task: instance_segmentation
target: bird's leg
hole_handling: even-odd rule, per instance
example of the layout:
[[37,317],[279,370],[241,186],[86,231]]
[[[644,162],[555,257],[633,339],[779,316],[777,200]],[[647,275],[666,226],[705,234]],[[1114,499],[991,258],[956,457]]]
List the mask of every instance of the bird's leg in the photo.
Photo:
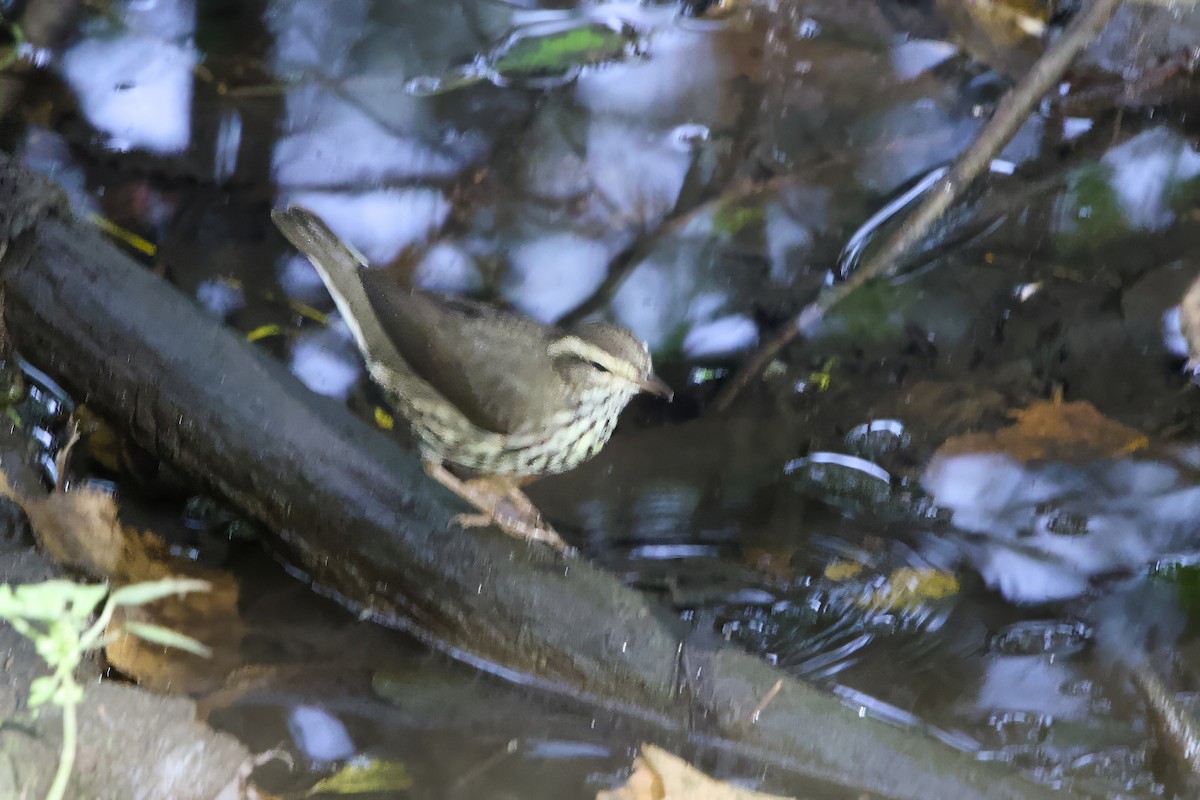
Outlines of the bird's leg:
[[469,481],[465,481],[452,474],[442,463],[425,460],[422,464],[425,471],[429,476],[453,492],[466,502],[482,511],[488,511],[495,505],[497,498],[489,496],[476,485]]
[[[424,460],[423,465],[427,474],[483,513],[457,515],[452,521],[465,528],[485,526],[495,524],[511,536],[527,540],[544,542],[561,551],[567,550],[566,544],[552,527],[542,521],[540,513],[517,487],[488,478],[465,481],[452,474],[443,464]],[[513,496],[514,491],[519,498]]]
[[[537,541],[544,541],[561,550],[566,546],[554,529],[544,521],[541,513],[520,487],[530,481],[504,476],[484,476],[462,482],[470,491],[483,493],[485,497],[494,498],[490,513],[475,515],[459,515],[457,522],[464,527],[498,524],[512,535]],[[505,504],[515,515],[503,513],[501,504]]]
[[503,497],[513,509],[531,521],[540,524],[542,517],[540,512],[520,487],[530,482],[530,480],[508,476],[483,476],[466,482],[469,485],[487,487],[487,492]]

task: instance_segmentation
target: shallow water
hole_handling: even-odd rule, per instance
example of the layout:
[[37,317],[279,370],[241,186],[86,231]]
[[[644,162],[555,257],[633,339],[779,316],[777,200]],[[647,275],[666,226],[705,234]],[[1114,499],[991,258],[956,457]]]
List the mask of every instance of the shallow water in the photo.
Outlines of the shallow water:
[[[750,3],[713,18],[689,18],[669,3],[344,2],[153,0],[83,9],[44,41],[24,43],[4,143],[64,185],[79,212],[100,215],[157,246],[145,260],[225,323],[284,360],[307,388],[372,409],[361,363],[314,270],[272,232],[269,208],[295,202],[311,207],[370,259],[417,285],[504,302],[547,322],[586,306],[645,337],[677,398],[672,406],[638,398],[609,446],[590,464],[532,487],[529,494],[572,544],[631,584],[659,596],[704,638],[733,640],[837,695],[862,713],[914,728],[986,759],[1011,762],[1041,780],[1126,796],[1169,796],[1182,785],[1161,762],[1144,705],[1122,670],[1166,663],[1177,690],[1191,687],[1195,632],[1200,393],[1184,381],[1164,317],[1194,275],[1200,159],[1185,112],[1093,118],[1044,110],[1022,128],[982,184],[939,225],[926,251],[891,282],[866,287],[837,309],[814,338],[787,348],[725,415],[713,412],[711,398],[748,350],[859,261],[901,219],[921,181],[967,144],[1006,79],[877,3]],[[587,797],[619,781],[642,732],[636,722],[488,677],[318,600],[250,545],[228,543],[229,516],[183,522],[186,504],[82,457],[77,467],[111,480],[165,532],[183,527],[178,552],[223,564],[257,588],[242,603],[254,636],[243,660],[278,672],[215,705],[211,719],[261,749],[281,742],[298,756],[299,774],[273,774],[279,790],[299,788],[354,755],[405,761],[415,797]],[[960,437],[1010,426],[1012,411],[1053,397],[1085,402],[1148,438],[1127,452],[1060,444],[1032,458]],[[21,412],[51,465],[56,423],[44,390]],[[750,782],[759,779],[735,759],[690,752],[706,769]]]

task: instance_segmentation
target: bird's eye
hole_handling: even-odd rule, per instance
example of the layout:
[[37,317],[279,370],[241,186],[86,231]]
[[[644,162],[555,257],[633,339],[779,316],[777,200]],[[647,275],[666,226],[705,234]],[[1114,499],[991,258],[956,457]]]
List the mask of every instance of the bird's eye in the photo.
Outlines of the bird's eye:
[[604,373],[608,373],[609,371],[605,366],[595,361],[590,361],[590,366],[599,371]]

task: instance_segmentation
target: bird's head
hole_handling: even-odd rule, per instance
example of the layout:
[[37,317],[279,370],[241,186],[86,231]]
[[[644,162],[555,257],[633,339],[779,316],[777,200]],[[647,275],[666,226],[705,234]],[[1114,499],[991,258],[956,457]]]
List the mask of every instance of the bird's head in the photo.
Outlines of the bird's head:
[[647,345],[626,328],[611,323],[596,322],[582,324],[552,342],[547,350],[560,372],[569,383],[581,389],[602,389],[631,396],[641,390],[669,400],[673,397],[673,392],[663,381],[653,374],[651,358]]

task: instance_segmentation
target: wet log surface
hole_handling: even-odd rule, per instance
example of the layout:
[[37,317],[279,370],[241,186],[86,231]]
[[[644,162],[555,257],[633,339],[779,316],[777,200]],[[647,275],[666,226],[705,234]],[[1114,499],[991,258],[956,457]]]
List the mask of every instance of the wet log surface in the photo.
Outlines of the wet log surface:
[[[789,677],[747,653],[686,644],[686,629],[673,614],[582,559],[563,559],[548,548],[521,544],[497,532],[450,529],[450,518],[463,510],[446,490],[426,478],[416,457],[336,404],[309,392],[281,365],[206,314],[193,301],[121,253],[91,227],[72,218],[51,186],[5,159],[0,161],[0,241],[8,242],[0,267],[4,327],[11,346],[117,425],[148,451],[263,522],[278,538],[290,559],[326,590],[461,657],[660,723],[665,730],[749,755],[781,769],[771,782],[805,793],[799,774],[890,797],[1025,798],[1058,795],[994,764],[983,763],[912,731],[861,718],[836,699]],[[782,685],[756,720],[753,712],[779,681]]]

